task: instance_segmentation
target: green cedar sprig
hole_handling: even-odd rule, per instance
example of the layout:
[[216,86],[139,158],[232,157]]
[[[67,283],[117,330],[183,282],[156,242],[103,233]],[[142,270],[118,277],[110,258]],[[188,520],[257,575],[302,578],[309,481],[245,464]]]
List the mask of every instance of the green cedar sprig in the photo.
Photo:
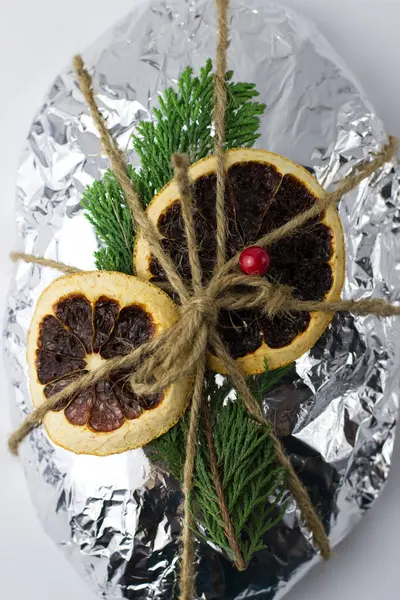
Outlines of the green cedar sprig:
[[[254,554],[265,547],[264,536],[282,517],[285,510],[284,494],[287,473],[276,461],[274,447],[268,428],[263,428],[250,417],[240,397],[234,402],[225,399],[229,390],[226,384],[219,388],[210,376],[207,387],[212,415],[213,440],[226,501],[238,543],[245,563],[249,563]],[[197,535],[206,541],[216,544],[225,551],[231,560],[235,561],[225,535],[216,492],[212,480],[209,453],[203,426],[199,424],[199,444],[195,468],[194,489],[191,501],[192,512],[197,526]],[[151,455],[154,460],[166,462],[170,473],[182,482],[189,415],[186,415],[177,425],[151,445]],[[267,371],[262,375],[248,379],[257,399],[261,403],[265,392],[278,382],[293,367],[291,365],[275,371]]]
[[[183,71],[177,83],[177,89],[169,88],[159,96],[159,107],[153,110],[155,120],[140,122],[132,139],[133,146],[141,161],[140,170],[130,169],[130,177],[146,208],[152,197],[172,178],[171,154],[175,152],[187,153],[192,163],[212,153],[214,144],[212,122],[214,79],[210,58],[197,77],[189,67]],[[86,210],[86,215],[104,246],[95,253],[96,267],[101,270],[116,270],[132,275],[132,251],[134,240],[134,227],[120,187],[112,172],[108,171],[101,181],[96,182],[87,188],[84,194],[83,204]],[[254,100],[258,95],[254,84],[232,82],[233,72],[229,71],[226,75],[228,98],[226,117],[226,137],[225,150],[237,147],[251,147],[259,136],[260,118],[266,106]]]
[[[214,143],[212,128],[212,118],[214,98],[214,76],[211,58],[201,70],[199,77],[193,75],[193,70],[188,66],[182,73],[177,84],[177,91],[170,87],[159,98],[159,107],[153,110],[156,121],[142,121],[137,128],[137,132],[133,137],[133,145],[141,160],[141,170],[134,178],[134,182],[142,188],[142,196],[145,207],[152,198],[173,176],[173,169],[171,163],[171,155],[175,152],[186,153],[192,163],[213,153]],[[228,103],[226,115],[225,138],[225,149],[237,147],[251,147],[259,137],[260,118],[266,105],[253,101],[259,94],[252,83],[232,83],[233,71],[228,71],[226,75]]]
[[[102,247],[94,253],[96,267],[100,270],[117,271],[129,274],[133,274],[133,247],[134,239],[131,213],[126,204],[122,190],[114,175],[111,171],[107,171],[102,180],[96,181],[86,189],[82,202],[86,217],[103,243]],[[129,166],[129,174],[133,175],[133,168]]]

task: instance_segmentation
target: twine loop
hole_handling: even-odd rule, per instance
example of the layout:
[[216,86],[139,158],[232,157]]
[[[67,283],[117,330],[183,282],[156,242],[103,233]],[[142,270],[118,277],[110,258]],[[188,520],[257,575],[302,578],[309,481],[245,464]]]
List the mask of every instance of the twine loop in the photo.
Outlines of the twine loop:
[[243,308],[253,309],[258,308],[262,313],[271,317],[288,310],[288,308],[296,303],[293,293],[293,288],[289,286],[281,284],[273,283],[264,277],[256,276],[248,276],[238,272],[234,272],[229,275],[222,277],[218,280],[221,296],[218,300],[219,306],[227,310],[237,310]]

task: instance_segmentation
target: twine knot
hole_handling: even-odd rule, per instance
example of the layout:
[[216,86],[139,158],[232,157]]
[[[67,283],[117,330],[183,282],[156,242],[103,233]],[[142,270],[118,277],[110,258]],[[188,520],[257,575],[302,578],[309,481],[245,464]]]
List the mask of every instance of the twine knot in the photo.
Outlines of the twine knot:
[[259,289],[258,297],[255,298],[260,305],[263,312],[272,317],[281,312],[285,311],[293,299],[293,289],[289,286],[284,285],[272,284],[266,280],[264,289],[262,288]]
[[189,319],[193,317],[201,322],[210,325],[216,325],[218,321],[218,306],[214,299],[202,291],[190,297],[190,298],[181,309],[181,317],[185,319]]

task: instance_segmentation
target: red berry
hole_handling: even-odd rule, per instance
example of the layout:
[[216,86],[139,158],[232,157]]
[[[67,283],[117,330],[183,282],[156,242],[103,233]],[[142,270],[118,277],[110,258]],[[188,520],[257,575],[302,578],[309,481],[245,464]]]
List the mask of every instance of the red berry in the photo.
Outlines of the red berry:
[[264,248],[256,246],[252,246],[245,249],[240,255],[239,262],[240,267],[243,273],[247,275],[255,275],[262,276],[267,272],[270,266],[270,257],[268,253]]

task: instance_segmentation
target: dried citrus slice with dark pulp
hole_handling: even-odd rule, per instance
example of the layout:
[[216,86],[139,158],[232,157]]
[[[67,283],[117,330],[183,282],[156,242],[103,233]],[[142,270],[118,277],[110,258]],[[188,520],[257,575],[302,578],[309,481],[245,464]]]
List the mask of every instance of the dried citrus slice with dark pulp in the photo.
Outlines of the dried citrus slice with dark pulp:
[[[238,149],[226,152],[227,181],[225,203],[228,226],[228,257],[256,242],[260,237],[285,223],[317,202],[324,190],[306,169],[281,156],[261,150]],[[345,254],[342,228],[336,207],[329,207],[320,217],[292,235],[273,244],[268,250],[271,260],[271,266],[266,276],[272,281],[292,286],[296,298],[303,300],[339,300],[344,280],[345,268]],[[219,330],[231,354],[238,362],[246,374],[262,373],[266,358],[271,369],[290,363],[314,345],[329,324],[332,316],[322,313],[296,312],[269,317],[260,310],[241,310],[236,312],[220,311]],[[215,157],[208,157],[189,167],[195,208],[194,220],[204,282],[209,280],[216,261],[216,229],[215,200],[216,190]],[[177,183],[173,180],[155,196],[147,209],[147,214],[163,236],[162,244],[172,257],[181,276],[190,281],[190,271]],[[150,247],[139,232],[134,249],[134,262],[137,275],[155,282],[165,280],[165,275],[151,253]],[[217,357],[210,356],[210,364],[216,371],[225,372]]]
[[[37,407],[48,397],[60,391],[78,376],[95,368],[114,357],[124,355],[175,323],[178,317],[177,307],[163,291],[146,281],[118,273],[90,272],[64,276],[53,282],[42,294],[37,304],[29,332],[27,354],[33,403]],[[176,423],[185,411],[188,399],[189,383],[185,378],[173,384],[161,393],[144,396],[137,396],[129,385],[128,372],[116,372],[75,396],[63,409],[48,413],[43,422],[53,442],[77,453],[107,455],[142,446],[166,431]]]

